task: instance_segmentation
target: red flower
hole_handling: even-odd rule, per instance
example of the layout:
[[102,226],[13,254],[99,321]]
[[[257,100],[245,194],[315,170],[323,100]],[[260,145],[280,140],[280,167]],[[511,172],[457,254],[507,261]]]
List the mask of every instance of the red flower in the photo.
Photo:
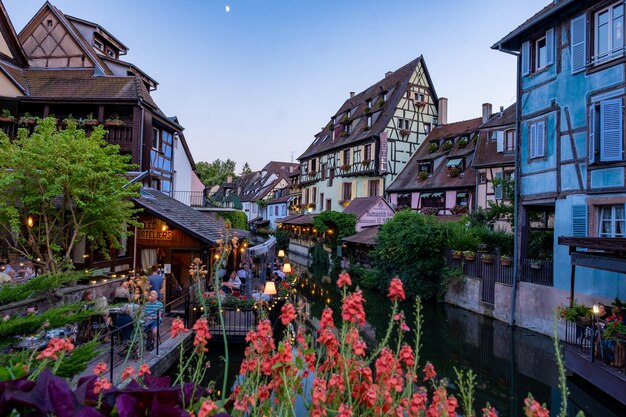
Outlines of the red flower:
[[337,282],[338,287],[341,288],[345,286],[351,286],[352,284],[350,277],[351,276],[345,271],[340,274],[338,279]]
[[121,380],[126,380],[131,377],[135,374],[135,371],[133,367],[131,366],[127,366],[122,372],[121,376]]
[[550,414],[548,409],[541,405],[529,394],[529,395],[524,401],[525,404],[524,409],[526,417],[549,417]]
[[429,362],[428,361],[423,369],[424,375],[425,373],[424,381],[426,381],[433,378],[437,375],[435,371],[434,366]]
[[285,303],[282,308],[280,317],[283,325],[286,325],[295,320],[296,316],[295,308],[294,308],[293,304],[289,303]]
[[107,366],[106,363],[102,362],[101,362],[97,364],[93,371],[95,375],[100,375],[104,374],[107,370]]
[[399,353],[399,359],[404,362],[407,366],[407,367],[411,367],[415,364],[414,357],[412,349],[408,344],[404,344],[401,349]]
[[483,413],[483,417],[498,417],[496,409],[492,407],[489,403],[487,403],[485,408],[482,409]]
[[148,365],[144,363],[140,367],[137,375],[140,377],[146,374],[150,375],[151,374],[150,369]]
[[196,332],[193,344],[197,349],[199,351],[207,351],[206,345],[211,337],[208,327],[207,320],[204,318],[202,318],[197,320],[192,329]]
[[365,324],[365,314],[363,306],[364,299],[362,295],[362,291],[360,290],[346,296],[343,303],[342,310],[342,319],[349,322],[356,323],[362,326]]
[[389,297],[393,300],[395,300],[399,298],[403,300],[407,299],[406,298],[402,282],[398,277],[394,277],[391,281],[390,283],[388,297]]
[[212,401],[210,400],[206,400],[208,401],[204,401],[200,408],[198,412],[198,417],[207,417],[211,415],[212,413],[218,409],[217,405]]
[[339,415],[338,413],[336,417],[351,417],[353,416],[353,412],[351,407],[343,404],[340,404],[339,409]]
[[53,338],[48,342],[47,346],[35,359],[52,359],[57,360],[58,358],[57,353],[62,352],[69,352],[73,350],[74,346],[69,339]]
[[106,378],[102,378],[100,379],[99,379],[95,382],[93,390],[94,394],[98,395],[101,392],[112,388],[112,385],[110,381]]
[[184,333],[189,332],[189,329],[186,329],[182,320],[180,319],[175,319],[172,321],[171,330],[171,336],[172,338],[176,338],[180,333]]

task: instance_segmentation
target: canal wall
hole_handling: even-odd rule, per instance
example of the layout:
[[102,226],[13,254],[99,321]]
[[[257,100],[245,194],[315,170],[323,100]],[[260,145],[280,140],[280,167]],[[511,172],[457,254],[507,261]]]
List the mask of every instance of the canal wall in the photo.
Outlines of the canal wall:
[[[527,329],[546,335],[552,336],[556,308],[560,305],[569,305],[569,291],[525,282],[517,282],[515,313],[515,325]],[[448,291],[445,297],[447,303],[508,323],[510,322],[512,309],[512,287],[506,284],[495,282],[495,295],[493,304],[482,301],[482,279],[465,276],[451,280],[448,285]],[[581,293],[576,295],[576,302],[588,305],[600,303],[610,305],[612,300],[602,298]],[[558,333],[560,338],[564,340],[564,322],[558,321]]]

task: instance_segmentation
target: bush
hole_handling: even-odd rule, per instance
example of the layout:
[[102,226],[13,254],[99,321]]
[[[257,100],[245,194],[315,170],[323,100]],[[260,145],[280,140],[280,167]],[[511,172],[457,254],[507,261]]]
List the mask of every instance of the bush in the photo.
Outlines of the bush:
[[443,253],[445,243],[442,224],[432,217],[406,210],[398,212],[391,220],[381,226],[376,247],[372,254],[373,264],[377,272],[377,287],[382,290],[387,289],[391,277],[397,276],[403,281],[408,297],[419,296],[426,299],[432,299],[441,298],[445,292],[445,284],[442,271],[445,265]]
[[448,151],[452,149],[453,147],[453,143],[450,141],[445,141],[441,147],[442,151]]
[[539,231],[535,230],[530,232],[527,257],[528,259],[543,260],[552,260],[553,256],[553,247],[554,231]]
[[479,238],[474,231],[474,229],[466,227],[463,223],[457,222],[453,222],[444,225],[445,244],[449,249],[461,251],[476,251],[480,242]]
[[228,220],[233,228],[243,230],[248,230],[248,226],[247,217],[244,212],[240,211],[231,211],[229,212],[219,212],[218,215],[222,217],[224,220]]
[[33,296],[47,292],[56,290],[67,284],[75,284],[79,279],[84,278],[84,274],[77,272],[63,272],[65,273],[45,274],[41,275],[21,284],[5,284],[0,287],[0,305],[3,305],[22,300],[27,298]]

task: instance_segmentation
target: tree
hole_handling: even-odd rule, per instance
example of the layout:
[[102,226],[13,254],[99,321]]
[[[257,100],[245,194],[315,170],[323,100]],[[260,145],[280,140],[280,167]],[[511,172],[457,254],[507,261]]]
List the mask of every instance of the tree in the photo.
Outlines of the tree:
[[443,226],[432,216],[428,216],[409,210],[404,210],[396,213],[394,217],[380,227],[376,246],[372,254],[373,264],[378,272],[378,287],[382,290],[388,288],[390,279],[397,275],[403,282],[408,298],[418,295],[426,299],[433,299],[442,297],[446,290],[443,271],[445,266],[445,262],[443,254],[444,247]]
[[235,171],[236,167],[236,163],[230,159],[224,161],[217,159],[210,163],[206,162],[198,162],[196,165],[196,169],[201,181],[202,181],[205,186],[210,187],[216,185],[220,185],[225,182],[229,176],[236,178]]
[[242,175],[243,177],[243,175],[252,173],[252,170],[249,165],[248,162],[245,162],[242,168],[241,176]]
[[126,173],[134,168],[129,162],[130,156],[120,155],[118,146],[105,143],[105,130],[99,126],[89,136],[71,120],[65,130],[57,130],[54,118],[49,118],[41,120],[30,137],[25,129],[20,129],[17,140],[11,142],[4,133],[0,137],[0,237],[10,249],[39,262],[45,271],[55,272],[72,266],[72,251],[83,238],[87,239],[94,249],[107,255],[111,248],[119,248],[128,234],[128,227],[136,224],[135,215],[136,211],[130,198],[137,195],[138,184],[126,187],[128,183]]
[[339,244],[341,244],[343,238],[354,235],[355,234],[356,216],[353,214],[334,211],[323,211],[314,217],[313,222],[313,227],[315,228],[321,233],[327,232],[324,243],[331,249],[331,255],[333,259],[336,259],[336,249]]

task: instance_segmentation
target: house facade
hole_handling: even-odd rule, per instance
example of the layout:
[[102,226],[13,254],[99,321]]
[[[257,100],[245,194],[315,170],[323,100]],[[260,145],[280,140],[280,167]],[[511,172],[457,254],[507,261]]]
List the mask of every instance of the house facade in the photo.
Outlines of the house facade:
[[[530,224],[530,214],[541,210],[554,213],[554,287],[559,294],[570,296],[574,289],[570,272],[572,259],[566,246],[557,244],[560,237],[620,239],[625,237],[626,163],[624,156],[624,102],[626,95],[624,56],[624,3],[620,1],[581,2],[564,0],[552,3],[495,44],[492,48],[518,55],[518,104],[517,111],[519,146],[516,151],[520,226],[517,230],[521,261],[525,258]],[[576,269],[575,296],[588,303],[604,301],[610,303],[615,297],[626,298],[626,278],[624,274],[582,267]]]
[[478,117],[470,120],[440,125],[434,128],[393,183],[388,188],[389,202],[397,209],[407,208],[429,214],[443,216],[456,216],[467,213],[475,202],[476,176],[473,166],[474,154],[482,118]]
[[423,58],[421,56],[393,72],[388,72],[384,78],[358,94],[352,93],[321,131],[315,135],[314,141],[298,159],[300,164],[301,207],[305,207],[311,212],[330,210],[341,211],[353,198],[384,196],[388,186],[396,177],[433,127],[446,117],[446,110],[442,110]]

